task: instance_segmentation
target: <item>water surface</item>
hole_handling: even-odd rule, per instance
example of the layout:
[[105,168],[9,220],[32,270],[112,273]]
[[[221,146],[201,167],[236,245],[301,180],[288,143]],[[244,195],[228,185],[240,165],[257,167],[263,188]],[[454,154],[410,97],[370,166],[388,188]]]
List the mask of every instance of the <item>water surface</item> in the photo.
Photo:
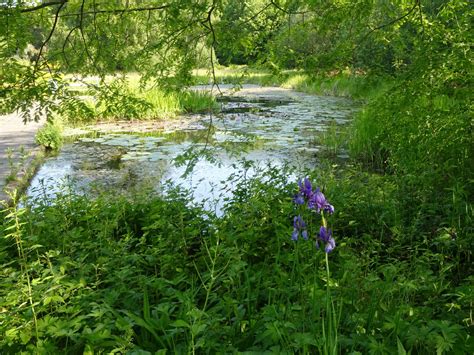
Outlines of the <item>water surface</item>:
[[[257,166],[291,164],[295,172],[316,166],[321,148],[315,138],[334,124],[342,126],[347,124],[355,105],[349,99],[308,95],[279,88],[269,88],[247,85],[234,94],[228,91],[220,98],[221,112],[217,114],[190,115],[174,122],[165,124],[161,129],[151,128],[143,130],[143,125],[125,124],[122,130],[116,129],[119,125],[99,129],[91,126],[89,136],[78,138],[72,143],[66,144],[58,155],[47,160],[32,181],[27,193],[30,198],[51,197],[66,186],[79,193],[94,194],[107,190],[112,190],[122,193],[129,193],[146,186],[159,193],[166,193],[163,189],[165,180],[189,189],[197,202],[205,202],[205,207],[219,212],[222,206],[222,198],[231,194],[231,189],[223,191],[224,181],[242,168],[242,160],[250,161]],[[248,170],[248,175],[252,175],[256,168]]]

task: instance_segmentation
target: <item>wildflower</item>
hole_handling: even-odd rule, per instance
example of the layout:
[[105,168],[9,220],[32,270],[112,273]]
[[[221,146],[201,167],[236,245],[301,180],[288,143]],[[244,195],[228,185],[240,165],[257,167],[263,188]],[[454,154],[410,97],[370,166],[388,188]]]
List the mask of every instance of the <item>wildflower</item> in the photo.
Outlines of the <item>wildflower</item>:
[[[331,229],[326,229],[326,227],[322,226],[321,225],[320,230],[318,237],[321,241],[325,243],[325,251],[326,253],[330,253],[336,246],[336,244],[334,238],[332,237],[332,233]],[[316,242],[316,247],[319,248],[319,243],[317,239]]]
[[298,205],[303,205],[305,202],[304,196],[300,193],[299,193],[297,194],[296,194],[293,200],[294,203]]
[[300,179],[300,181],[298,183],[300,190],[300,194],[309,199],[312,195],[313,194],[312,189],[312,185],[310,180],[307,177],[303,180]]
[[300,234],[300,232],[302,236],[306,241],[308,238],[308,234],[306,228],[306,223],[305,223],[300,215],[294,217],[294,221],[293,223],[294,229],[292,233],[292,240],[297,241]]
[[314,209],[316,209],[319,214],[321,211],[325,211],[331,214],[334,213],[334,207],[330,204],[329,204],[324,195],[318,188],[311,196],[311,197],[308,203],[308,207]]

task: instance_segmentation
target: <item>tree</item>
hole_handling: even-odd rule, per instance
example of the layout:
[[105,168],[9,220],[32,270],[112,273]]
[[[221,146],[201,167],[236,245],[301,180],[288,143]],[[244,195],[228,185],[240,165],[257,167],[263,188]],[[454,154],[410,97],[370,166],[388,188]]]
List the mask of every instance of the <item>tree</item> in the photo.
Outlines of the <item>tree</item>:
[[[5,111],[20,110],[26,119],[37,119],[40,115],[55,112],[65,115],[87,114],[87,108],[68,84],[72,77],[67,73],[95,76],[104,84],[106,75],[139,70],[143,84],[149,82],[167,89],[178,89],[191,83],[191,70],[202,63],[202,52],[210,53],[207,64],[214,65],[214,52],[222,64],[239,63],[270,63],[273,67],[288,68],[302,68],[312,73],[349,67],[363,72],[396,75],[404,71],[422,55],[416,48],[424,48],[428,40],[425,29],[438,21],[443,10],[457,2],[447,1],[404,0],[396,2],[361,0],[357,1],[337,0],[248,0],[244,1],[216,0],[121,0],[102,2],[95,0],[45,0],[41,1],[1,0],[0,6],[0,75],[2,79],[0,90],[1,107]],[[90,94],[99,97],[120,97],[114,101],[127,103],[119,82],[112,87],[89,85]],[[460,11],[468,11],[469,3],[460,1]]]
[[[199,43],[211,45],[214,41],[213,21],[218,2],[209,0],[167,1],[120,0],[100,3],[94,0],[55,0],[35,3],[9,0],[0,3],[0,59],[0,74],[2,78],[0,99],[4,111],[20,110],[25,119],[38,119],[42,113],[48,115],[55,111],[64,114],[73,113],[84,106],[67,84],[64,74],[71,73],[95,76],[103,83],[107,74],[136,70],[141,72],[143,81],[153,81],[159,85],[170,88],[190,82],[190,70],[195,66],[198,56]],[[107,89],[105,85],[95,86],[89,85],[89,89],[96,95],[105,94]]]

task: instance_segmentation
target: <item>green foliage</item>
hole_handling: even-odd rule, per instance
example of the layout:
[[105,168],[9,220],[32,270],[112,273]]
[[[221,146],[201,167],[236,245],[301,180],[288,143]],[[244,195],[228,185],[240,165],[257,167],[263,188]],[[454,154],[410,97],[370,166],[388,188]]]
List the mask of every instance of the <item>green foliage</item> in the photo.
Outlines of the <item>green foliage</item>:
[[36,143],[43,147],[47,150],[54,151],[58,151],[61,147],[63,142],[62,133],[62,127],[60,123],[56,120],[52,121],[48,121],[44,126],[40,128],[36,134],[35,139]]
[[[408,215],[412,215],[413,204],[424,204],[432,212],[419,223],[431,224],[430,218],[440,221],[447,216],[451,216],[454,210],[458,213],[457,218],[463,220],[469,217],[470,211],[464,208],[473,191],[471,176],[473,170],[472,105],[470,101],[472,81],[471,61],[465,49],[465,43],[469,25],[470,12],[465,2],[450,2],[443,6],[436,21],[424,26],[424,39],[420,40],[416,55],[410,68],[406,73],[395,80],[395,84],[379,95],[374,97],[356,118],[351,148],[354,155],[374,167],[383,171],[395,174],[400,178],[400,191],[413,197],[404,209]],[[449,44],[444,40],[450,38]],[[456,228],[453,224],[448,227]]]
[[391,85],[389,81],[382,76],[370,76],[357,74],[348,70],[344,70],[320,75],[310,75],[302,73],[290,73],[286,75],[280,74],[281,86],[313,94],[322,95],[350,97],[356,99],[366,99],[374,96],[387,89]]
[[279,28],[284,20],[284,13],[271,6],[267,2],[260,0],[256,0],[240,2],[225,0],[221,2],[219,22],[216,25],[216,42],[215,46],[216,56],[220,64],[224,65],[239,64],[248,64],[255,63],[265,57],[266,48],[272,37],[275,29]]
[[[0,99],[4,113],[19,109],[27,120],[55,114],[73,123],[106,119],[150,119],[179,113],[214,109],[214,99],[202,93],[181,91],[194,81],[190,73],[205,54],[224,63],[259,63],[267,69],[262,75],[249,69],[216,76],[218,82],[276,84],[312,93],[349,96],[369,100],[349,130],[351,154],[380,176],[356,167],[321,163],[311,175],[337,209],[332,223],[337,246],[327,262],[313,247],[313,242],[291,243],[291,221],[295,213],[292,197],[297,186],[287,182],[289,173],[270,168],[251,179],[245,169],[228,180],[235,194],[225,200],[224,215],[219,218],[190,203],[190,192],[178,189],[167,197],[153,198],[145,191],[134,200],[108,196],[93,199],[67,194],[23,209],[14,204],[3,211],[0,232],[0,353],[14,353],[200,353],[316,353],[333,352],[336,345],[341,353],[472,353],[473,246],[472,63],[470,56],[472,6],[466,1],[272,1],[185,1],[153,2],[151,11],[139,0],[106,2],[70,0],[66,7],[54,1],[31,11],[31,3],[0,5]],[[60,146],[58,128],[49,123],[39,134],[38,142],[53,149]],[[334,127],[321,138],[335,150],[345,143]],[[210,75],[196,79],[208,83]]]
[[135,73],[118,78],[109,78],[97,86],[86,81],[78,85],[74,82],[69,82],[63,89],[69,91],[68,96],[57,109],[58,114],[71,124],[81,124],[107,120],[146,120],[172,118],[179,114],[198,112],[208,112],[216,109],[216,100],[210,93],[197,91],[173,90],[169,91],[148,85],[144,87],[139,82],[141,77]]
[[[54,200],[37,202],[36,207],[27,209],[11,208],[5,211],[0,237],[1,277],[0,349],[7,353],[29,352],[76,353],[91,352],[242,352],[296,352],[323,353],[329,346],[327,319],[334,316],[337,323],[338,347],[341,352],[396,352],[400,349],[414,353],[472,352],[474,345],[468,336],[472,298],[472,267],[466,262],[472,255],[472,241],[467,233],[459,232],[455,239],[404,224],[399,218],[400,198],[394,182],[353,169],[345,172],[322,166],[320,175],[312,177],[337,209],[332,219],[337,248],[329,256],[331,274],[328,280],[324,254],[315,249],[314,240],[296,244],[291,241],[291,221],[295,212],[292,200],[297,184],[287,184],[287,174],[272,168],[259,172],[260,177],[248,179],[248,166],[227,181],[236,192],[225,204],[223,217],[218,218],[190,205],[188,190],[177,189],[167,198],[153,198],[145,191],[133,201],[118,197],[104,196],[93,200],[65,193]],[[330,283],[332,305],[328,309],[326,287]],[[21,254],[15,245],[21,241]]]
[[[190,72],[199,60],[203,63],[202,51],[213,55],[205,38],[211,35],[209,27],[202,25],[211,5],[209,1],[172,1],[166,4],[154,2],[148,4],[134,0],[107,2],[99,4],[92,1],[70,0],[43,4],[38,6],[32,3],[14,2],[0,4],[0,74],[2,78],[0,97],[2,110],[9,112],[19,110],[27,119],[39,119],[41,115],[53,113],[67,114],[71,117],[81,114],[75,121],[85,120],[93,115],[93,108],[81,102],[68,86],[68,81],[63,78],[64,73],[72,73],[97,78],[102,85],[89,86],[95,99],[99,100],[100,112],[107,116],[127,118],[142,114],[149,109],[146,101],[127,92],[119,82],[103,86],[108,74],[114,74],[118,71],[128,72],[140,70],[144,81],[169,90],[180,91],[183,84],[189,84],[191,80]],[[60,90],[51,85],[51,80],[55,81]],[[209,16],[209,22],[215,20],[215,16]]]

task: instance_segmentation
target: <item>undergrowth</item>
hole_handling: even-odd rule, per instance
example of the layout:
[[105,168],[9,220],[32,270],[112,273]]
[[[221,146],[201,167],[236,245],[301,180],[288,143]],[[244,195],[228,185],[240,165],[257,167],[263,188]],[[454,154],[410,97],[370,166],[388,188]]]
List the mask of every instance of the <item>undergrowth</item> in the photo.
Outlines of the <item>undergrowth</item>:
[[[0,310],[0,348],[3,353],[194,353],[324,353],[325,319],[335,316],[338,353],[472,353],[474,345],[471,335],[473,323],[472,241],[469,224],[462,224],[453,235],[449,229],[432,230],[418,227],[418,216],[424,214],[426,206],[413,206],[409,213],[404,213],[405,202],[397,180],[367,173],[356,167],[343,170],[322,165],[319,174],[311,176],[335,207],[331,223],[337,246],[327,257],[331,272],[328,279],[324,252],[316,250],[313,230],[307,243],[292,242],[292,221],[296,211],[292,198],[298,189],[295,183],[287,183],[287,174],[271,167],[251,180],[244,169],[227,181],[235,187],[233,197],[227,199],[222,217],[217,217],[192,204],[189,191],[178,188],[165,198],[152,197],[145,191],[133,200],[106,195],[96,199],[65,193],[53,200],[39,201],[33,206],[14,205],[4,210],[0,244],[1,267]],[[330,286],[332,307],[327,307],[327,286]],[[464,206],[472,212],[472,205]]]

